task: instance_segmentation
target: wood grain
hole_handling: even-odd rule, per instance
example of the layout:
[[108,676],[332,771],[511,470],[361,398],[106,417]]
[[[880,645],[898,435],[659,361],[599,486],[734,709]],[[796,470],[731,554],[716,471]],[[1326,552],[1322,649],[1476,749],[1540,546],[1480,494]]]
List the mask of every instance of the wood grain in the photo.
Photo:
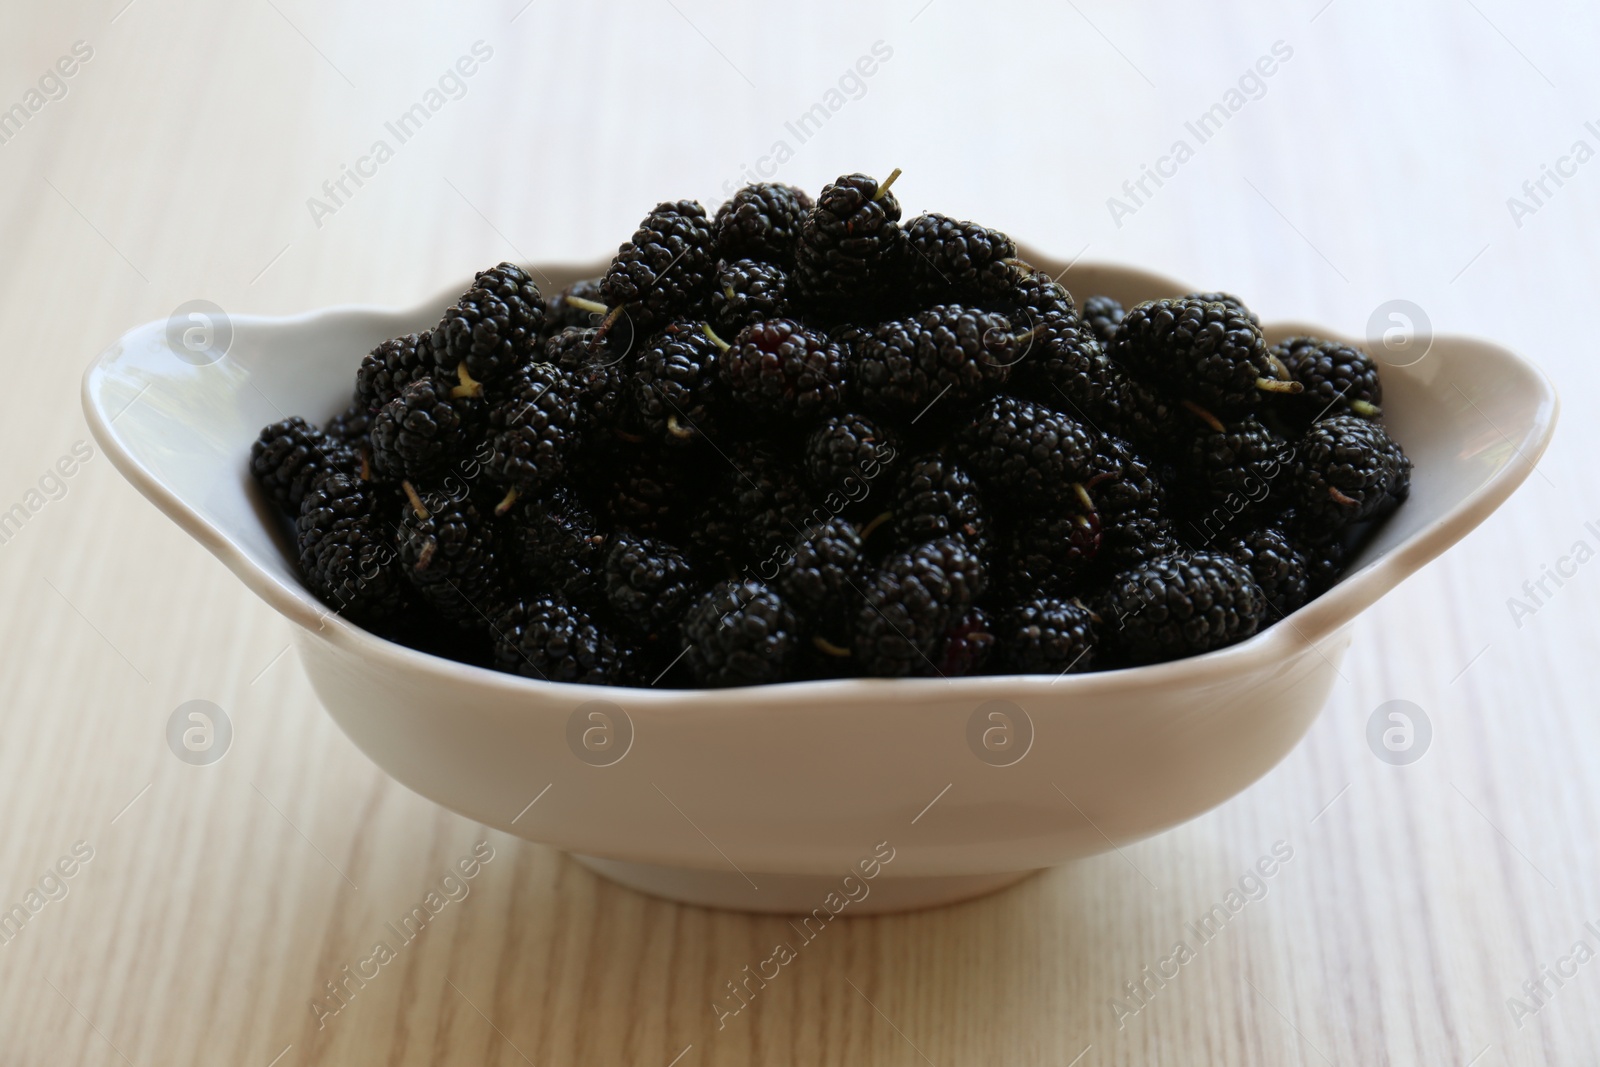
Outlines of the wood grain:
[[[1600,962],[1587,962],[1522,1018],[1507,1002],[1600,927],[1600,728],[1593,713],[1600,564],[1582,566],[1521,619],[1507,608],[1599,520],[1593,399],[1600,163],[1571,164],[1518,219],[1506,202],[1583,140],[1597,148],[1596,11],[1503,0],[1184,5],[894,3],[773,9],[679,0],[585,9],[542,1],[321,5],[305,0],[98,0],[0,11],[0,110],[20,101],[81,40],[94,52],[0,149],[0,306],[8,387],[0,392],[0,512],[39,489],[42,506],[0,546],[0,906],[20,902],[78,842],[93,855],[0,951],[0,1062],[7,1065],[702,1064],[1587,1064],[1600,1052]],[[815,188],[842,171],[902,168],[905,206],[979,217],[1056,254],[1130,262],[1245,294],[1267,318],[1313,319],[1356,333],[1385,299],[1416,300],[1439,331],[1486,334],[1529,353],[1558,380],[1568,416],[1554,448],[1507,508],[1368,614],[1325,714],[1295,753],[1241,797],[1177,830],[953,909],[838,923],[721,1028],[710,1004],[783,935],[783,921],[678,907],[615,888],[561,856],[453,817],[387,780],[325,718],[295,662],[286,625],[127,486],[98,452],[61,485],[43,477],[88,434],[76,400],[81,368],[123,330],[201,296],[236,312],[284,312],[345,301],[404,305],[503,257],[557,261],[603,255],[662,196],[721,200],[725,186],[779,154],[778,176]],[[311,1004],[480,841],[494,853],[455,901],[320,1026]],[[463,88],[330,214],[307,207],[479,40],[492,50]],[[1293,52],[1172,175],[1118,220],[1108,206],[1278,42]],[[197,768],[175,760],[163,741],[168,716],[191,698],[226,708],[236,735],[222,762]],[[1415,701],[1434,725],[1432,749],[1410,767],[1380,763],[1364,741],[1368,716],[1389,699]],[[1280,843],[1293,853],[1209,941],[1188,929]],[[1171,979],[1146,979],[1183,939],[1194,951]],[[890,53],[867,78],[846,75],[879,41]],[[829,116],[802,140],[789,125],[821,102]]]

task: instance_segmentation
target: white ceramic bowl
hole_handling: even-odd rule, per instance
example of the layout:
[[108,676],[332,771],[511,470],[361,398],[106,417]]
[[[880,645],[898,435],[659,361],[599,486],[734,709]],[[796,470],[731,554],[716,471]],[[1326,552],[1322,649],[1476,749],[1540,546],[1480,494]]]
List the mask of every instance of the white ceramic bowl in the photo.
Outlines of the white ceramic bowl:
[[[408,311],[345,307],[280,318],[234,316],[227,355],[212,364],[179,357],[163,321],[126,334],[87,370],[82,396],[90,427],[112,461],[138,489],[294,624],[301,660],[328,713],[371,759],[406,786],[477,822],[564,850],[617,882],[678,900],[755,911],[806,912],[852,897],[852,913],[939,904],[995,889],[1036,870],[1152,835],[1201,814],[1238,793],[1285,757],[1321,710],[1358,613],[1482,522],[1528,474],[1552,435],[1559,402],[1540,371],[1502,347],[1466,338],[1435,337],[1424,359],[1384,370],[1386,424],[1416,462],[1411,496],[1332,591],[1240,645],[1178,662],[1080,676],[818,681],[738,690],[601,689],[528,680],[430,656],[377,638],[331,614],[299,582],[290,544],[247,473],[248,450],[260,427],[292,412],[327,419],[344,407],[359,358],[380,340],[431,325],[455,292]],[[1179,282],[1115,266],[1076,264],[1061,279],[1078,296],[1106,292],[1126,303],[1193,290]],[[557,286],[604,269],[595,264],[540,273]],[[1281,323],[1268,336],[1334,331]],[[1030,260],[1055,272],[1063,265],[1029,253]]]

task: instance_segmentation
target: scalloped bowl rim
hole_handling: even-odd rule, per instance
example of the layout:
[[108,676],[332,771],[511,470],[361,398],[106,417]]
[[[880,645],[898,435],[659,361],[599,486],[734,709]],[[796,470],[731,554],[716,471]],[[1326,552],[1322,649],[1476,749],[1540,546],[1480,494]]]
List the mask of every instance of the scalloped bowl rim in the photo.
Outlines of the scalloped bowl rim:
[[[120,346],[115,344],[91,363],[82,379],[82,403],[91,431],[116,468],[147,498],[230,569],[258,596],[305,631],[339,648],[404,669],[426,671],[468,686],[510,692],[539,692],[575,700],[593,699],[599,691],[622,694],[636,711],[692,703],[699,712],[720,708],[744,714],[757,695],[765,708],[801,708],[847,695],[913,699],[923,693],[982,695],[987,688],[1047,690],[1057,697],[1145,685],[1175,686],[1269,665],[1290,652],[1329,639],[1403,580],[1434,559],[1490,516],[1527,477],[1553,436],[1560,400],[1546,375],[1535,364],[1499,345],[1494,346],[1521,366],[1541,388],[1541,413],[1518,452],[1525,463],[1508,462],[1439,519],[1345,576],[1332,589],[1248,639],[1228,647],[1164,663],[1064,675],[988,675],[953,678],[842,678],[718,689],[664,689],[588,686],[526,678],[418,651],[378,636],[329,611],[305,586],[280,583],[225,533],[166,485],[125,447],[95,392],[96,376]],[[305,325],[336,317],[417,318],[454,300],[455,288],[407,309],[361,304],[338,305],[287,315],[231,315],[235,327]],[[1178,293],[1198,291],[1151,272],[1110,262],[1072,264],[1076,271],[1113,271],[1152,288]],[[1262,324],[1268,334],[1308,333],[1363,344],[1328,328],[1293,321]],[[604,264],[547,264],[546,272],[584,276],[600,273]],[[1434,334],[1433,344],[1485,343],[1472,337]],[[128,331],[125,337],[164,325],[157,320]],[[1036,264],[1050,264],[1050,257],[1023,254]]]

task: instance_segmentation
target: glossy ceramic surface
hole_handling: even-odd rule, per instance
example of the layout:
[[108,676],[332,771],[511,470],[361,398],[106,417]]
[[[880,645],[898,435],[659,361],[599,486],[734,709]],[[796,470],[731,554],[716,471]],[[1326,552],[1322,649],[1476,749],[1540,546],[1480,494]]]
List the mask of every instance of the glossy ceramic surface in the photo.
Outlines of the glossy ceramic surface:
[[[1186,821],[1235,795],[1277,763],[1303,735],[1325,702],[1356,615],[1479,524],[1526,478],[1552,435],[1559,403],[1540,371],[1502,347],[1468,338],[1435,337],[1420,360],[1384,368],[1386,424],[1416,462],[1412,495],[1334,590],[1240,645],[1199,657],[1138,669],[1070,676],[828,681],[723,691],[599,689],[533,681],[440,659],[381,640],[331,614],[300,584],[286,532],[255,489],[246,466],[259,427],[293,412],[324,420],[343,408],[359,358],[381,339],[430,326],[453,293],[412,309],[335,308],[291,317],[232,317],[224,356],[178,354],[166,321],[134,328],[96,360],[83,379],[84,408],[98,442],[132,484],[294,624],[300,658],[326,709],[368,757],[405,785],[468,818],[564,850],[623,884],[695,903],[769,911],[811,911],[861,861],[889,851],[855,913],[929,905],[989,891],[1037,869],[1119,846]],[[1126,268],[1078,263],[1061,278],[1078,297],[1104,292],[1127,302],[1190,291],[1184,284]],[[543,289],[600,272],[593,264],[534,272]],[[1338,332],[1299,324],[1274,324],[1268,336]]]

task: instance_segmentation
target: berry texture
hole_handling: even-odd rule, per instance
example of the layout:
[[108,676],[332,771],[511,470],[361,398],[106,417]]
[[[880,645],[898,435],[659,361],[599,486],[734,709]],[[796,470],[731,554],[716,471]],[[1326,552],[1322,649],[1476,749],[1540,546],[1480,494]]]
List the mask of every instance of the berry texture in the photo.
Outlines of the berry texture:
[[1093,613],[1079,602],[1051,597],[1034,597],[1000,614],[996,626],[1000,669],[1011,673],[1056,675],[1092,670],[1097,639],[1097,620]]
[[1254,312],[1221,290],[1124,306],[1104,294],[1079,301],[1051,274],[1025,264],[1008,235],[931,210],[902,224],[897,169],[883,180],[847,173],[816,197],[771,181],[739,188],[712,216],[691,200],[658,203],[600,276],[539,290],[525,270],[507,262],[478,274],[432,328],[384,340],[362,358],[351,395],[319,399],[315,411],[345,410],[322,426],[296,417],[264,428],[248,460],[265,502],[289,516],[306,588],[360,626],[428,653],[553,681],[620,686],[739,686],[858,676],[950,678],[995,673],[1060,674],[1161,662],[1238,642],[1332,586],[1409,492],[1411,462],[1384,428],[1380,367],[1362,349],[1328,339],[1295,336],[1268,346]]
[[1298,444],[1292,498],[1300,523],[1321,537],[1327,537],[1355,523],[1385,515],[1409,495],[1411,461],[1379,425],[1355,416],[1337,416],[1314,423]]
[[1018,342],[1007,319],[999,314],[953,304],[933,306],[907,319],[882,323],[857,348],[858,393],[870,409],[917,421],[934,401],[955,406],[971,403],[1004,385],[1017,358]]
[[1238,536],[1226,546],[1229,554],[1247,569],[1265,596],[1269,610],[1268,618],[1275,619],[1295,611],[1306,602],[1309,593],[1310,579],[1305,556],[1283,529],[1276,527],[1263,527]]
[[1222,304],[1230,310],[1246,318],[1253,324],[1259,327],[1260,323],[1257,315],[1252,311],[1236,296],[1230,293],[1219,291],[1190,294],[1186,299],[1191,300]]
[[1083,304],[1082,315],[1084,321],[1103,345],[1109,346],[1114,340],[1125,313],[1123,306],[1110,296],[1096,295],[1086,299]]
[[531,592],[554,594],[584,606],[598,601],[603,594],[604,559],[610,538],[588,507],[568,488],[558,487],[539,498],[522,501],[508,514],[503,538],[508,563],[519,585]]
[[363,360],[357,371],[355,385],[355,397],[370,411],[374,411],[395,397],[410,382],[431,376],[435,369],[430,333],[425,331],[387,340],[376,346]]
[[441,373],[454,376],[464,366],[469,378],[486,383],[507,374],[531,358],[544,324],[545,307],[537,286],[525,271],[511,263],[502,264],[477,274],[472,288],[447,310],[430,337],[434,363]]
[[693,200],[660,203],[642,221],[629,242],[622,245],[601,282],[601,292],[607,305],[625,309],[634,330],[650,332],[677,316],[697,316],[703,304],[715,264],[711,225],[702,206]]
[[1124,655],[1133,663],[1157,662],[1192,655],[1229,645],[1254,634],[1262,623],[1267,600],[1247,570],[1231,557],[1214,552],[1165,555],[1115,576],[1107,593],[1104,620]]
[[[805,474],[811,488],[819,497],[837,496],[846,502],[864,502],[877,488],[877,480],[884,470],[898,460],[903,447],[897,435],[884,424],[868,416],[857,414],[845,414],[825,419],[813,430],[804,443],[802,454]],[[854,510],[841,501],[840,506],[848,512]]]
[[811,632],[827,638],[835,645],[848,647],[855,606],[860,603],[866,562],[859,533],[848,520],[836,517],[814,529],[796,548],[792,559],[775,565],[776,577],[769,579],[800,616],[810,621]]
[[373,415],[370,432],[372,462],[379,474],[392,480],[424,478],[439,470],[458,456],[465,449],[477,405],[471,398],[452,398],[452,387],[438,379],[429,377],[413,380]]
[[722,384],[718,376],[718,348],[698,322],[677,319],[643,349],[629,384],[635,409],[648,435],[672,447],[682,447],[717,434]]
[[866,675],[893,677],[936,674],[943,639],[984,591],[986,578],[981,560],[963,542],[945,537],[887,557],[865,588],[865,603],[858,612],[854,644],[856,667]]
[[322,473],[303,495],[297,529],[299,565],[313,591],[337,612],[363,624],[382,625],[398,616],[407,602],[405,580],[401,577],[397,553],[387,528],[387,515],[380,517],[380,508],[387,495],[375,485],[334,469]]
[[862,174],[845,175],[826,187],[803,220],[796,249],[796,280],[802,294],[808,299],[824,303],[859,303],[877,295],[903,254],[899,224],[901,208],[893,193],[877,180]]
[[489,411],[488,428],[491,451],[486,465],[491,477],[502,486],[523,493],[534,492],[564,476],[576,442],[579,411],[577,388],[565,373],[551,364],[533,363],[522,368],[511,378],[505,399]]
[[372,418],[371,413],[365,404],[358,398],[352,400],[345,410],[330,420],[325,430],[328,437],[358,451],[369,444],[368,439]]
[[1195,435],[1181,458],[1182,482],[1184,489],[1203,509],[1226,508],[1230,514],[1258,514],[1271,510],[1282,494],[1281,487],[1289,481],[1293,451],[1290,442],[1278,435],[1254,416],[1246,416],[1231,422],[1219,431],[1209,429]]
[[395,540],[404,574],[432,607],[447,620],[476,629],[486,625],[491,600],[498,599],[501,582],[495,552],[495,530],[469,499],[453,499],[442,493],[420,494],[413,487],[399,510]]
[[753,183],[742,188],[719,208],[714,221],[715,246],[718,254],[726,259],[750,259],[786,267],[792,266],[802,224],[813,203],[809,195],[796,187],[775,183]]
[[558,598],[545,597],[514,601],[490,620],[495,640],[494,663],[499,670],[548,681],[590,685],[624,685],[630,683],[630,652],[616,641],[586,612]]
[[794,420],[811,420],[838,410],[844,405],[847,386],[847,352],[818,330],[810,329],[793,320],[777,318],[744,327],[728,348],[721,350],[718,363],[721,378],[732,400],[756,415]]
[[1024,507],[1046,506],[1071,493],[1070,486],[1085,479],[1090,474],[1095,445],[1091,435],[1081,424],[1043,405],[1009,396],[1000,396],[986,403],[958,434],[958,447],[969,468],[995,499]]
[[693,565],[678,549],[658,539],[619,533],[614,539],[606,556],[605,569],[606,598],[617,617],[635,631],[648,635],[672,631],[694,594],[697,582]]
[[1013,375],[1018,392],[1059,410],[1100,431],[1148,439],[1167,414],[1158,405],[1138,392],[1124,371],[1107,355],[1100,340],[1074,307],[1071,295],[1045,272],[1037,271],[1022,277],[1007,294],[1007,311],[1021,339]]
[[920,215],[905,226],[907,274],[916,293],[928,302],[959,300],[976,301],[1001,295],[1014,284],[1017,270],[1013,263],[1017,250],[1011,239],[998,231],[935,213]]
[[784,680],[797,648],[796,616],[779,595],[760,582],[747,580],[720,582],[696,601],[684,619],[685,660],[698,683],[712,688],[766,684]]
[[1242,310],[1226,304],[1190,298],[1149,301],[1129,309],[1117,332],[1112,355],[1127,368],[1150,384],[1160,383],[1177,395],[1222,416],[1248,412],[1256,406],[1260,382],[1273,380],[1274,373],[1260,329]]
[[548,337],[543,348],[542,359],[564,371],[576,389],[582,428],[602,431],[620,426],[629,408],[626,385],[626,356],[613,345],[614,334],[603,340],[597,339],[595,330],[585,328],[566,327]]
[[774,264],[748,259],[720,262],[710,291],[709,310],[711,321],[720,335],[730,338],[751,324],[790,316],[791,309],[789,294],[789,275],[785,269]]
[[1093,461],[1093,472],[1084,484],[1098,518],[1101,531],[1101,561],[1114,567],[1124,568],[1177,549],[1177,544],[1168,513],[1166,490],[1155,467],[1144,459],[1127,442],[1111,437],[1103,437]]
[[338,469],[353,473],[360,463],[354,453],[297,415],[265,427],[252,447],[250,466],[253,474],[268,497],[279,510],[291,515],[298,514],[306,491],[318,475],[328,470]]
[[[1305,559],[1308,590],[1308,599],[1322,594],[1336,584],[1346,568],[1349,554],[1343,540],[1339,539],[1317,542],[1294,536],[1294,543]],[[1287,529],[1294,530],[1293,516],[1285,516]]]
[[979,550],[986,546],[988,511],[976,483],[963,467],[940,453],[929,453],[909,460],[899,478],[891,505],[894,538],[899,543],[909,545],[949,536],[962,538]]
[[1377,365],[1366,352],[1338,342],[1307,337],[1292,337],[1281,342],[1271,350],[1291,377],[1303,386],[1304,392],[1298,396],[1285,398],[1302,423],[1334,415],[1346,414],[1372,420],[1381,414],[1382,392]]
[[997,640],[989,613],[981,607],[973,606],[943,636],[941,649],[935,672],[942,677],[962,677],[984,673],[993,657]]
[[1082,499],[1067,498],[1048,507],[1033,509],[1011,516],[1002,533],[1002,544],[1009,567],[1003,579],[1008,592],[1018,595],[1028,592],[1029,588],[1062,591],[1076,588],[1085,574],[1099,557],[1104,538],[1100,515],[1086,494]]

